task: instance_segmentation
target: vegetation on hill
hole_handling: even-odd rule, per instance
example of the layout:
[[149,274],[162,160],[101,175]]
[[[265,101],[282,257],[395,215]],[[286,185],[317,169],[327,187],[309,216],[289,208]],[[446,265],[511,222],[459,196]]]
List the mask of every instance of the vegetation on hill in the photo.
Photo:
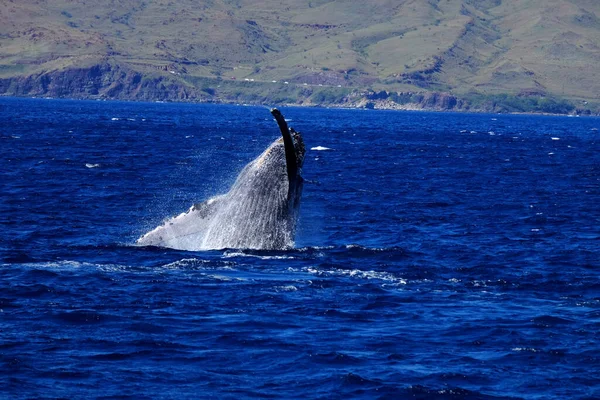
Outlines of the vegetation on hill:
[[314,0],[303,2],[288,0],[113,0],[102,2],[88,0],[7,0],[0,3],[0,94],[10,95],[193,101],[228,101],[335,105],[403,108],[476,109],[509,112],[598,112],[597,95],[600,91],[600,10],[596,0],[399,0],[347,1]]

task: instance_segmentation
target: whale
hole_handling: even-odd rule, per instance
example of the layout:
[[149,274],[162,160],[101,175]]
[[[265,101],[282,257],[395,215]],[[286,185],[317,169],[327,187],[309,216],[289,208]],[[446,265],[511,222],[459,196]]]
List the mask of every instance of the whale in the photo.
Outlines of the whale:
[[223,249],[283,250],[293,248],[303,186],[302,169],[305,153],[305,147],[302,134],[289,127],[282,113],[277,109],[272,109],[271,113],[278,125],[281,136],[269,145],[262,153],[243,168],[228,192],[193,205],[186,211],[165,221],[159,226],[141,236],[135,244],[142,246],[153,246],[194,251]]

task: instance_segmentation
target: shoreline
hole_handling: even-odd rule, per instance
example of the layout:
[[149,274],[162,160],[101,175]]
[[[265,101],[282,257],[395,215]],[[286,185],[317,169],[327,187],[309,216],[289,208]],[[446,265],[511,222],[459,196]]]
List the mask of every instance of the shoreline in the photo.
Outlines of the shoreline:
[[600,114],[589,114],[585,115],[573,113],[521,112],[520,111],[510,112],[494,111],[482,109],[465,109],[457,108],[445,109],[433,107],[421,107],[415,103],[387,105],[380,104],[376,104],[372,107],[368,107],[361,105],[369,101],[364,101],[355,103],[319,104],[315,104],[303,102],[299,103],[283,103],[251,102],[253,101],[242,102],[224,99],[211,99],[206,101],[194,100],[173,100],[169,99],[165,100],[148,100],[95,97],[90,96],[82,97],[23,96],[0,94],[0,98],[11,99],[52,100],[74,101],[107,102],[145,103],[154,104],[206,104],[240,106],[267,107],[287,107],[310,108],[332,109],[374,111],[424,112],[443,113],[511,115],[538,116],[573,117],[600,117]]

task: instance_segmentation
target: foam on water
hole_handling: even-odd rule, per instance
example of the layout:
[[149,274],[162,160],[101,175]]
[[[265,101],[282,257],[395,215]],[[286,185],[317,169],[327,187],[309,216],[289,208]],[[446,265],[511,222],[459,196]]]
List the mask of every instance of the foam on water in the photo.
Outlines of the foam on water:
[[278,260],[292,259],[296,258],[292,255],[267,255],[255,254],[237,251],[225,251],[223,256],[226,258],[248,257],[252,258],[256,258],[264,260]]
[[352,269],[348,270],[344,269],[321,269],[312,267],[308,267],[302,270],[318,276],[342,276],[359,279],[360,280],[376,280],[395,283],[401,285],[405,285],[408,283],[404,278],[398,277],[391,273],[379,271],[365,271],[358,269]]

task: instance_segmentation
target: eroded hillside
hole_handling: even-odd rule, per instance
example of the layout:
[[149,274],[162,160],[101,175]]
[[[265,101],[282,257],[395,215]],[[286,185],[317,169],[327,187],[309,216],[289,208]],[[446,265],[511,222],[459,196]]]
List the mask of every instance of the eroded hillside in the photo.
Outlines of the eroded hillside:
[[600,5],[596,0],[482,0],[378,0],[368,1],[216,0],[197,1],[187,0],[5,0],[0,5],[0,92],[5,94],[154,99],[209,100],[220,97],[241,98],[247,93],[257,100],[269,100],[270,93],[292,103],[295,98],[310,100],[315,93],[324,93],[333,98],[368,91],[408,92],[423,91],[444,92],[459,96],[472,93],[552,96],[565,97],[577,102],[595,101],[600,90]]

